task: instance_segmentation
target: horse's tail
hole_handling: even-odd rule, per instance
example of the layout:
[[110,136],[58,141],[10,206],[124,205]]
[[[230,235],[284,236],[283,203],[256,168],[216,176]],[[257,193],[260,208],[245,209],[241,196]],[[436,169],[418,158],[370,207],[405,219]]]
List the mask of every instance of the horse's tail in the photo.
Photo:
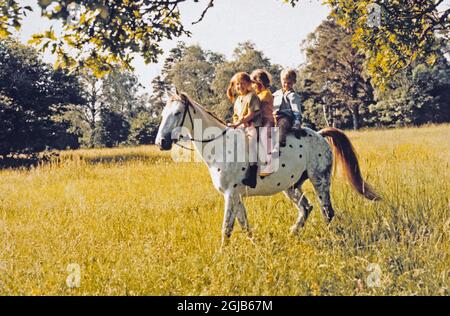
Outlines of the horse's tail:
[[356,153],[354,148],[347,136],[340,130],[335,128],[326,128],[317,132],[321,135],[326,138],[332,148],[336,163],[339,161],[342,163],[345,176],[355,190],[366,198],[372,200],[381,200],[381,197],[374,192],[370,185],[366,183],[362,177]]

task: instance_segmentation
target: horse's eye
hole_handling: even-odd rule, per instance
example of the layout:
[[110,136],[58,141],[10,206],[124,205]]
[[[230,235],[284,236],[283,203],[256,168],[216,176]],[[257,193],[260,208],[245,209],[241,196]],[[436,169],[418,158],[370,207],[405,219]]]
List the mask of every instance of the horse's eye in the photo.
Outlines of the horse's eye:
[[177,112],[173,115],[177,116],[181,114],[181,112]]

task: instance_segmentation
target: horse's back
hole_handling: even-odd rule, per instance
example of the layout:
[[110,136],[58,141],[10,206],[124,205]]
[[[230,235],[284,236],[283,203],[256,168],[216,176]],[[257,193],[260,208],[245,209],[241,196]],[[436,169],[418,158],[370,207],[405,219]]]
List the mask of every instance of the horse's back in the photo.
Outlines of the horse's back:
[[308,128],[302,128],[300,131],[293,132],[288,135],[285,147],[280,148],[280,154],[279,158],[272,161],[275,172],[265,177],[258,176],[256,188],[253,189],[243,186],[239,188],[242,194],[249,196],[270,195],[286,190],[296,184],[307,170],[313,170],[328,167],[332,162],[332,152],[326,140],[318,133]]

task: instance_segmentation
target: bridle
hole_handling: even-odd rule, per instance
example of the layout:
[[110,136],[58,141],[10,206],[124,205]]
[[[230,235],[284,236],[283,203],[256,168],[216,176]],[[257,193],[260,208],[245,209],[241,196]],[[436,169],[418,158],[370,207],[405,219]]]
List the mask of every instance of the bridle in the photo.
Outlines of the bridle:
[[[218,136],[208,139],[204,140],[205,139],[196,139],[188,135],[184,136],[180,134],[180,135],[174,144],[180,147],[188,150],[193,151],[193,149],[185,147],[185,146],[178,144],[178,140],[184,139],[187,138],[187,140],[195,142],[206,143],[212,142],[212,141],[216,140],[225,135],[229,128],[230,127],[226,127]],[[192,116],[190,112],[190,104],[189,100],[181,100],[184,106],[184,111],[181,123],[175,128],[179,128],[183,127],[185,120],[188,115],[192,128],[194,128],[194,124]],[[214,116],[206,111],[206,113],[210,115],[216,119]]]

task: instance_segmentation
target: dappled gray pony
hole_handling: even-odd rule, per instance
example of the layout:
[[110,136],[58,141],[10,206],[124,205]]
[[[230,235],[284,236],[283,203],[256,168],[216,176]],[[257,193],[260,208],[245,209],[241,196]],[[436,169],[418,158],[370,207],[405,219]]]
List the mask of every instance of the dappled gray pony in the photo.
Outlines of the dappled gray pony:
[[[236,218],[243,229],[252,237],[252,233],[242,199],[243,196],[254,196],[273,195],[279,192],[283,191],[287,197],[293,201],[298,211],[298,218],[290,230],[296,234],[304,225],[312,209],[311,205],[303,193],[301,187],[308,178],[313,185],[320,202],[322,213],[327,222],[332,220],[334,213],[330,197],[330,189],[333,160],[333,154],[342,163],[344,173],[354,189],[368,199],[377,201],[379,197],[362,178],[357,158],[353,147],[349,140],[343,132],[334,128],[327,128],[317,132],[307,128],[302,128],[302,135],[289,135],[285,147],[281,148],[278,162],[279,168],[269,176],[258,178],[256,188],[250,188],[241,184],[248,166],[247,162],[227,161],[211,161],[204,149],[214,142],[221,142],[232,135],[234,129],[228,128],[224,122],[198,104],[193,101],[185,94],[177,93],[170,98],[162,113],[162,119],[156,139],[156,144],[163,150],[170,150],[173,143],[178,141],[181,136],[188,137],[194,144],[195,148],[207,165],[215,188],[224,195],[225,204],[222,232],[222,244],[226,243],[231,235]],[[202,129],[214,128],[221,132],[216,136],[205,139],[201,137],[194,138],[194,124],[195,120],[200,120]],[[186,135],[173,136],[176,129],[185,131]]]

